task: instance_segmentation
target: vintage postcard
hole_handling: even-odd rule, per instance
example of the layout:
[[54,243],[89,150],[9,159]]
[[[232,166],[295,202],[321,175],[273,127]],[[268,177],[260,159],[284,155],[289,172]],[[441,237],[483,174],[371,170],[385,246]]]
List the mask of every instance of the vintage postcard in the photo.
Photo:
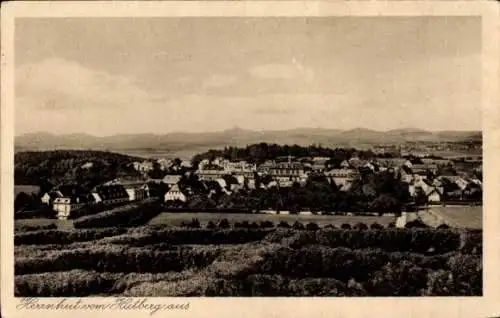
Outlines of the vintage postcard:
[[12,2],[2,7],[1,225],[1,310],[4,317],[145,315],[236,317],[242,316],[429,317],[492,317],[500,313],[499,208],[500,151],[498,6],[494,2],[411,1],[397,2],[255,1],[249,2]]

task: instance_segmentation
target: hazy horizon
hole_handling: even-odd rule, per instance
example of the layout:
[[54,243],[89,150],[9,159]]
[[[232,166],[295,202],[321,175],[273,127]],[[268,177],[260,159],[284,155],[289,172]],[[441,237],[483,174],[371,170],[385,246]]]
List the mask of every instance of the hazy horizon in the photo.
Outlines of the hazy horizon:
[[17,137],[36,134],[48,134],[56,136],[73,135],[86,135],[101,138],[126,135],[157,135],[180,134],[216,133],[225,132],[225,131],[240,130],[251,132],[257,132],[261,131],[266,132],[283,132],[297,130],[331,130],[350,131],[359,129],[362,130],[368,130],[378,132],[387,132],[401,130],[420,130],[431,133],[452,132],[482,132],[482,129],[472,130],[462,130],[458,129],[446,130],[430,130],[413,127],[407,127],[383,130],[376,130],[363,127],[354,127],[350,129],[340,129],[320,127],[300,127],[289,129],[259,130],[255,130],[238,127],[232,127],[224,129],[200,132],[178,131],[174,131],[163,133],[152,133],[148,132],[136,133],[117,133],[105,135],[98,135],[86,132],[60,133],[53,133],[45,131],[38,131],[18,134],[14,135]]
[[431,131],[481,131],[481,19],[474,17],[296,17],[267,18],[221,17],[207,18],[16,18],[15,44],[16,80],[16,136],[41,132],[62,135],[82,133],[98,137],[129,134],[153,134],[215,132],[235,128],[256,131],[275,131],[297,129],[367,129],[381,131],[410,128]]

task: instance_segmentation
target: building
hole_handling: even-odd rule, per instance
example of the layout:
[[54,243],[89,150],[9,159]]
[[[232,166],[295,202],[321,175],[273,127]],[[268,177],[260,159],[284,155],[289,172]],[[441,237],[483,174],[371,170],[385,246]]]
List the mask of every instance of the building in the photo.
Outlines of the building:
[[169,175],[165,175],[165,176],[162,180],[162,182],[168,185],[168,186],[172,186],[176,184],[178,184],[182,177],[182,175],[177,175],[167,174]]
[[303,164],[294,162],[285,162],[281,163],[277,163],[271,166],[269,170],[268,174],[275,178],[278,177],[288,177],[297,180],[306,176],[307,176],[306,170]]
[[228,171],[222,170],[206,170],[202,169],[204,170],[197,170],[196,173],[200,181],[211,181],[216,180],[223,177],[224,176],[232,174]]
[[145,161],[141,162],[133,162],[133,166],[136,171],[144,173],[144,172],[148,172],[153,170],[153,163],[148,161]]
[[104,204],[114,204],[123,203],[131,201],[130,191],[128,191],[124,185],[120,184],[109,184],[96,187],[94,192],[98,194]]
[[63,196],[57,197],[53,200],[52,206],[54,211],[56,212],[59,219],[66,219],[70,217],[72,213],[84,208],[89,207],[96,204],[100,202],[100,198],[98,195],[91,193],[76,193],[64,194],[60,191],[57,193]]
[[349,189],[354,181],[360,178],[359,172],[355,169],[347,169],[344,168],[340,169],[332,169],[324,173],[327,178],[330,182],[333,182],[336,186],[340,188]]
[[186,202],[187,200],[187,195],[180,189],[179,185],[175,184],[165,195],[164,200],[165,202],[170,201],[179,201]]
[[375,161],[380,165],[389,168],[398,168],[404,166],[411,168],[412,164],[410,160],[403,158],[380,158]]
[[436,174],[438,171],[438,166],[434,164],[412,164],[411,168],[414,174],[426,174],[429,172]]

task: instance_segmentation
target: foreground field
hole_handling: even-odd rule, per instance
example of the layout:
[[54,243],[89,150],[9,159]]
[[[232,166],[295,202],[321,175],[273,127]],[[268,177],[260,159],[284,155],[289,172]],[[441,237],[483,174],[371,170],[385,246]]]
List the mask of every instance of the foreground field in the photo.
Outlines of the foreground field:
[[482,231],[379,228],[350,230],[307,226],[303,229],[281,228],[276,227],[248,229],[231,227],[225,228],[180,228],[156,224],[138,227],[81,229],[64,231],[54,229],[38,230],[17,230],[15,237],[15,295],[35,297],[50,296],[238,296],[421,296],[482,295]]
[[226,218],[230,222],[243,222],[241,221],[256,222],[269,221],[275,223],[282,221],[290,223],[299,222],[314,222],[320,226],[333,225],[339,226],[345,223],[347,224],[354,225],[361,222],[367,224],[377,223],[386,226],[395,221],[396,217],[386,216],[379,217],[371,216],[339,216],[317,215],[305,215],[301,214],[297,215],[283,214],[251,214],[229,213],[161,213],[149,222],[150,225],[162,225],[179,226],[184,222],[188,222],[195,218],[203,225],[211,221],[217,223]]

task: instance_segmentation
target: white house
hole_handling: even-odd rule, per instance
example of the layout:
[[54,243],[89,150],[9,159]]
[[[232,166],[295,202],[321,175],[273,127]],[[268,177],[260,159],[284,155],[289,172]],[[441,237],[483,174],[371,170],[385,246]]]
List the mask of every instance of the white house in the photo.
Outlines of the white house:
[[44,194],[41,198],[41,202],[44,204],[49,205],[53,204],[53,203],[56,198],[60,198],[64,196],[63,195],[60,191],[52,191]]
[[80,167],[83,169],[89,169],[93,167],[93,163],[91,162],[87,162]]
[[86,202],[79,197],[61,197],[55,199],[53,205],[53,209],[57,214],[58,219],[67,219],[73,211],[80,209],[87,205],[94,203],[95,202],[88,201]]
[[165,202],[170,201],[180,201],[185,202],[188,200],[187,199],[186,195],[182,192],[177,184],[176,183],[165,195]]

